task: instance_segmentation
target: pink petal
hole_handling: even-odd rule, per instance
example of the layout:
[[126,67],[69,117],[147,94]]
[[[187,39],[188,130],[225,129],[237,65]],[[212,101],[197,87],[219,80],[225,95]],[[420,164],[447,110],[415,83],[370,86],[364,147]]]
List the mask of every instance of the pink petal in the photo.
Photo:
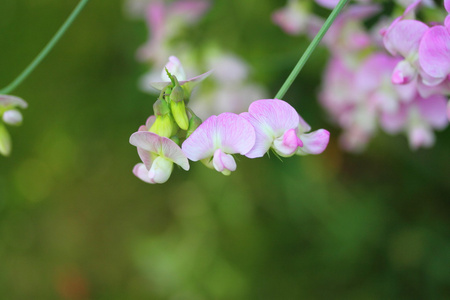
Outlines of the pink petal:
[[[181,85],[187,89],[187,92],[191,92],[194,87],[209,76],[213,71],[214,70],[210,70],[210,71],[184,81],[179,81],[180,85]],[[149,84],[158,90],[162,90],[171,83],[169,82],[152,82]]]
[[332,9],[336,6],[339,1],[340,0],[316,0],[317,3],[322,6],[327,8]]
[[445,78],[450,72],[450,32],[443,26],[434,26],[425,33],[420,44],[419,53],[419,62],[424,71],[429,75],[436,78]]
[[435,95],[426,99],[420,98],[416,102],[419,109],[420,114],[427,122],[429,124],[433,127],[439,129],[443,129],[448,125],[448,121],[446,113],[447,103],[447,98],[441,95]]
[[234,159],[231,155],[224,153],[221,149],[217,149],[214,153],[213,161],[213,165],[214,167],[218,172],[222,172],[226,170],[233,171],[235,171],[237,166],[236,167],[236,163]]
[[323,152],[326,148],[329,142],[330,133],[324,129],[319,129],[308,134],[304,134],[300,135],[300,138],[303,143],[303,147],[299,147],[297,150],[297,154],[301,155],[312,154],[319,154]]
[[193,161],[197,161],[206,158],[211,157],[216,149],[214,143],[214,137],[216,132],[217,116],[213,115],[207,119],[185,140],[182,145],[182,149],[185,154],[189,159]]
[[221,113],[217,118],[217,136],[220,141],[220,148],[226,153],[231,154],[238,153],[243,155],[250,151],[253,146],[255,142],[255,131],[251,124],[247,120],[240,116],[236,114],[232,113]]
[[146,151],[155,153],[159,153],[161,148],[161,137],[155,133],[142,131],[139,131],[132,134],[129,141],[130,143],[131,144]]
[[9,95],[0,95],[0,106],[11,106],[23,108],[27,108],[28,104],[22,99],[18,97]]
[[170,159],[171,160],[175,163],[182,167],[184,170],[188,171],[190,167],[189,164],[188,160],[186,156],[182,150],[176,143],[169,139],[164,137],[161,137],[161,147],[163,156]]
[[224,113],[217,116],[212,116],[203,122],[185,141],[182,146],[183,151],[189,159],[195,161],[212,156],[215,150],[221,149],[226,153],[232,154],[235,153],[246,154],[252,147],[255,140],[255,133],[253,128],[249,122],[240,116],[232,113]]
[[297,137],[297,134],[296,129],[291,129],[287,131],[286,131],[284,135],[283,136],[276,139],[273,143],[273,147],[276,152],[280,155],[284,157],[288,157],[293,155],[296,151],[298,147],[302,147],[303,145],[302,141]]
[[405,58],[409,59],[415,56],[419,48],[419,44],[422,37],[428,29],[428,26],[423,23],[419,21],[413,20],[401,20],[386,32],[386,34],[384,37],[384,43],[387,50],[393,55],[399,54]]
[[252,148],[245,156],[252,158],[262,157],[270,148],[275,138],[272,134],[268,134],[264,129],[264,128],[260,126],[262,124],[254,116],[247,112],[245,112],[240,114],[243,118],[250,122],[254,129],[255,133],[255,142]]
[[406,84],[410,82],[414,79],[417,74],[417,72],[415,68],[406,60],[403,60],[398,63],[393,72],[391,79],[392,83],[395,84],[399,85]]
[[182,65],[179,59],[175,56],[169,56],[169,61],[162,70],[161,77],[163,81],[167,82],[171,81],[166,71],[167,70],[171,75],[176,76],[176,78],[180,81],[186,80],[186,74]]
[[427,148],[431,147],[434,143],[435,142],[435,138],[434,134],[432,130],[424,127],[413,127],[408,133],[408,137],[410,145],[410,147],[414,150],[416,150],[421,147]]
[[[148,166],[151,162],[151,153],[166,157],[182,167],[182,168],[189,171],[189,164],[187,159],[180,147],[176,143],[169,139],[158,135],[154,133],[146,131],[139,131],[132,134],[130,138],[130,143],[138,148],[138,152],[140,156],[144,163]],[[146,154],[142,151],[150,152],[150,154]]]
[[145,150],[139,147],[137,147],[137,151],[139,156],[141,160],[147,168],[148,170],[150,169],[154,159],[158,156],[158,155],[151,152]]
[[249,112],[240,114],[252,124],[255,129],[256,137],[255,144],[250,152],[245,155],[250,158],[262,157],[269,149],[273,141],[277,138],[282,136],[287,130],[299,127],[299,116],[295,109],[286,102],[282,100],[274,99],[264,99],[262,100],[258,100],[252,103],[249,108]]
[[450,0],[444,0],[444,6],[448,13],[450,13]]
[[176,18],[183,18],[183,21],[192,23],[198,20],[207,10],[210,6],[210,2],[205,0],[180,0],[173,3],[170,8],[172,14],[177,15]]
[[398,111],[394,113],[392,112],[386,112],[381,114],[380,121],[380,126],[387,132],[392,134],[400,132],[404,127],[406,124],[408,116],[407,114],[407,110],[405,106],[402,106]]
[[139,163],[135,165],[133,169],[133,174],[144,182],[151,183],[151,181],[148,175],[148,171],[145,165],[141,163]]

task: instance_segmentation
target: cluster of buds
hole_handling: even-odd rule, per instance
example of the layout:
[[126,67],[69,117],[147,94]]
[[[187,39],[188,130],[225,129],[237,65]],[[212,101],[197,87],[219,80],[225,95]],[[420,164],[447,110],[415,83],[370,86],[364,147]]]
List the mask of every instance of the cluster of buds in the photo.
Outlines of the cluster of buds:
[[22,115],[18,109],[19,108],[25,109],[28,106],[26,102],[22,99],[18,97],[7,95],[0,95],[0,154],[7,156],[11,153],[12,144],[11,142],[11,138],[5,126],[6,125],[12,125],[17,126],[22,123]]
[[245,113],[238,114],[227,112],[211,116],[202,122],[188,106],[193,87],[208,76],[210,71],[199,76],[186,80],[183,68],[176,57],[170,57],[169,62],[163,71],[162,76],[163,81],[151,83],[154,87],[160,89],[161,93],[154,105],[154,113],[140,129],[131,135],[130,143],[137,147],[138,154],[142,161],[134,167],[133,172],[140,179],[149,183],[164,183],[169,179],[175,163],[185,170],[190,168],[189,161],[201,161],[205,166],[227,175],[236,170],[237,166],[233,155],[237,154],[244,155],[249,158],[256,158],[264,156],[271,148],[277,156],[288,157],[295,155],[319,154],[323,152],[328,145],[329,137],[329,132],[323,129],[308,133],[312,129],[301,117],[293,107],[283,100],[275,99],[266,99],[254,101]]

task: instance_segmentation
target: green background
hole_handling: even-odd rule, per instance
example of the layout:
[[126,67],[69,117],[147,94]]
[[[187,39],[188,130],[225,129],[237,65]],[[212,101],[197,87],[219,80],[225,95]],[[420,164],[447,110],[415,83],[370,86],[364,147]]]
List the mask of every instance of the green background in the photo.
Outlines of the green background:
[[[293,157],[280,161],[274,157],[250,160],[242,157],[235,172],[229,178],[193,162],[189,173],[176,168],[169,181],[162,185],[148,185],[134,177],[130,170],[139,160],[135,148],[128,143],[129,136],[149,117],[155,97],[139,92],[137,81],[148,68],[135,60],[136,49],[144,43],[147,35],[145,24],[125,17],[122,0],[96,1],[92,0],[52,52],[24,83],[12,93],[29,102],[21,127],[8,127],[13,139],[13,154],[8,158],[0,157],[0,299],[442,299],[450,297],[450,162],[448,158],[450,143],[448,131],[437,133],[437,144],[431,149],[411,152],[404,136],[389,136],[380,132],[363,154],[346,154],[339,149],[337,141],[339,130],[331,124],[315,99],[328,53],[323,49],[317,50],[285,97],[314,128],[328,128],[332,133],[329,148],[321,156]],[[285,1],[223,0],[215,2],[210,12],[195,29],[187,30],[183,38],[201,45],[212,40],[245,58],[254,68],[253,78],[266,85],[274,96],[308,43],[305,39],[286,35],[270,22],[270,12],[284,5]],[[77,1],[31,0],[1,0],[0,5],[0,86],[6,86],[34,58],[76,5]]]

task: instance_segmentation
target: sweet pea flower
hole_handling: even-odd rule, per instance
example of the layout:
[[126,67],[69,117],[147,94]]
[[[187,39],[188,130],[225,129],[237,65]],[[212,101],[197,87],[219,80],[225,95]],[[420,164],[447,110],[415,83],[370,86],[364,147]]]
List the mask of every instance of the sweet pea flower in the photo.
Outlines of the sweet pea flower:
[[255,101],[251,104],[248,111],[240,114],[244,118],[250,122],[255,129],[256,137],[254,145],[246,155],[247,157],[252,158],[262,157],[271,147],[279,156],[288,157],[296,154],[321,154],[325,149],[329,140],[329,132],[325,130],[321,129],[312,133],[306,134],[311,128],[299,115],[293,107],[283,100],[273,99],[265,99]]
[[[149,31],[149,39],[147,43],[138,50],[138,58],[143,61],[149,60],[154,62],[158,65],[163,61],[166,56],[168,49],[167,42],[173,38],[180,32],[182,28],[195,23],[208,10],[210,3],[206,0],[180,0],[170,3],[166,3],[162,0],[150,0],[141,12],[145,15]],[[141,10],[143,5],[141,4]]]
[[[187,171],[190,168],[188,160],[186,156],[178,145],[173,141],[165,137],[162,137],[154,133],[146,131],[139,131],[132,134],[130,138],[130,143],[137,147],[138,153],[143,163],[140,163],[134,166],[133,174],[143,181],[149,183],[165,183],[169,178],[173,168],[173,163],[177,164]],[[141,125],[141,130],[145,130]],[[148,122],[151,122],[150,117]]]
[[236,163],[232,155],[238,153],[244,156],[252,148],[255,142],[255,131],[252,126],[247,120],[240,116],[232,113],[223,113],[217,116],[213,115],[207,119],[186,139],[182,145],[182,150],[189,159],[193,161],[203,160],[207,166],[212,167],[225,175],[229,175],[231,172],[236,170]]
[[369,17],[379,12],[381,8],[379,5],[352,5],[342,12],[331,26],[329,30],[325,35],[323,41],[332,51],[336,55],[338,54],[349,60],[355,60],[355,57],[358,57],[361,51],[374,45],[370,33],[364,27],[362,22]]
[[434,95],[426,99],[419,96],[413,101],[409,103],[403,103],[400,109],[394,113],[383,113],[380,119],[380,126],[387,132],[393,134],[403,131],[407,134],[410,146],[413,150],[423,147],[431,147],[434,143],[435,140],[434,129],[441,130],[448,126],[448,120],[446,108],[447,108],[447,98],[441,95]]
[[432,82],[428,85],[436,85],[447,79],[450,74],[450,22],[446,22],[446,26],[437,25],[432,27],[425,32],[420,42],[420,46],[418,50],[419,56],[419,62],[421,67],[428,77],[424,78],[430,82]]
[[305,32],[307,30],[310,11],[309,5],[306,1],[292,0],[288,0],[287,4],[282,8],[275,11],[272,15],[272,21],[283,29],[287,33],[293,35],[298,35]]
[[174,56],[169,56],[169,62],[167,63],[162,71],[161,76],[162,81],[158,82],[150,82],[151,86],[160,91],[167,87],[171,82],[167,72],[174,76],[178,79],[180,84],[189,96],[194,87],[209,76],[212,72],[212,70],[192,78],[186,78],[186,74],[185,74],[183,66],[178,58]]
[[28,104],[22,99],[18,97],[9,95],[0,95],[0,150],[0,154],[7,156],[11,153],[11,137],[6,129],[5,124],[12,125],[20,125],[23,118],[19,110],[15,108],[27,108]]

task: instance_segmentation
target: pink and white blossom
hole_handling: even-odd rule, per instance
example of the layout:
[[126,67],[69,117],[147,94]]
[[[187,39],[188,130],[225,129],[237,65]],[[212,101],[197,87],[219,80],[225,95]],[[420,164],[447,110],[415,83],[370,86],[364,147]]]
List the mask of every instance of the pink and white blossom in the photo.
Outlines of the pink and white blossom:
[[214,115],[205,120],[182,144],[182,149],[185,154],[190,160],[195,161],[203,160],[207,164],[223,174],[227,175],[236,170],[236,162],[231,154],[239,154],[244,155],[248,153],[255,143],[255,131],[252,126],[247,120],[240,116],[232,113],[223,113],[217,116]]
[[187,171],[190,168],[189,163],[187,158],[181,149],[176,143],[169,139],[147,131],[139,131],[132,134],[130,138],[130,143],[137,147],[138,153],[143,163],[139,163],[134,167],[133,172],[139,179],[149,183],[163,183],[167,181],[171,174],[173,167],[173,163],[177,164]]
[[311,128],[299,115],[293,107],[283,100],[273,99],[264,99],[253,102],[249,107],[249,111],[241,114],[241,116],[250,122],[255,129],[256,136],[255,143],[251,150],[245,156],[252,158],[262,157],[272,147],[277,154],[284,157],[288,157],[297,154],[318,154],[324,151],[329,141],[329,133],[325,129],[308,134],[306,134]]

